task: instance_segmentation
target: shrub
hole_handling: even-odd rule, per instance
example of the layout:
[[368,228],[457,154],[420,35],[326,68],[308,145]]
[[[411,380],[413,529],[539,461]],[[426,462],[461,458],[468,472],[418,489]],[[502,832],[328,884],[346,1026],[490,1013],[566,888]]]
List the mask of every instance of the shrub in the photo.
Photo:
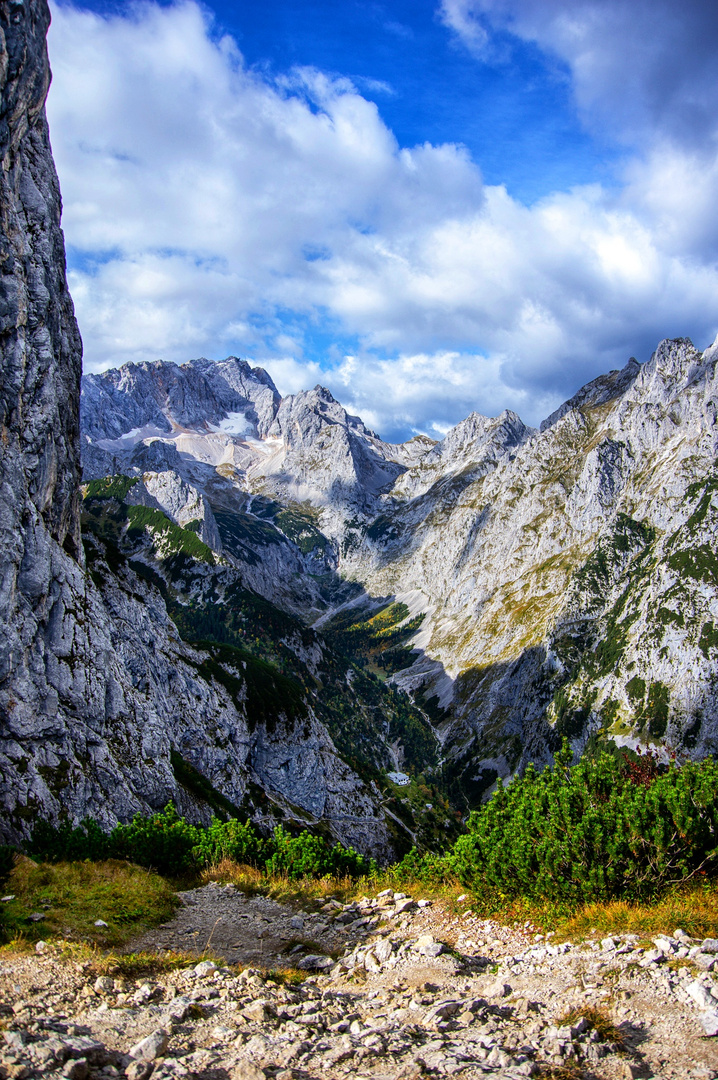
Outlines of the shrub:
[[14,865],[16,857],[18,853],[16,848],[8,845],[4,845],[0,844],[0,886],[4,883],[10,875]]
[[407,883],[417,880],[421,881],[430,886],[437,886],[450,882],[455,876],[449,867],[446,857],[429,852],[422,853],[413,847],[392,869],[392,877],[399,883]]
[[332,847],[325,839],[304,830],[294,837],[279,825],[269,839],[261,838],[251,823],[234,818],[224,822],[214,817],[209,827],[194,826],[178,815],[173,804],[169,803],[163,811],[147,817],[137,813],[130,824],[117,826],[109,833],[104,833],[95,820],[85,819],[75,828],[66,822],[54,826],[42,820],[37,824],[27,848],[28,852],[42,861],[52,863],[113,858],[123,859],[166,875],[175,877],[211,866],[225,859],[257,867],[266,867],[267,872],[286,875],[291,878],[333,876],[360,876],[371,872],[375,864],[353,850],[337,843]]
[[196,868],[194,849],[200,840],[200,830],[177,815],[174,805],[170,802],[163,811],[147,818],[138,813],[129,825],[118,825],[112,831],[109,838],[114,855],[165,874],[177,876]]
[[554,766],[537,775],[532,767],[507,787],[500,786],[488,804],[470,815],[467,833],[459,839],[445,861],[463,883],[475,890],[492,890],[507,897],[525,896],[529,899],[576,902],[608,899],[619,896],[638,899],[716,868],[718,851],[718,765],[712,760],[669,767],[647,784],[637,782],[615,757],[606,753],[592,759],[586,757],[570,769],[571,751],[566,743]]
[[27,847],[27,853],[43,862],[79,861],[87,859],[98,861],[110,857],[112,846],[110,838],[93,819],[87,818],[74,828],[69,822],[62,822],[56,827],[41,819],[35,826],[30,841]]
[[214,817],[209,827],[200,831],[199,841],[193,850],[194,856],[200,865],[209,866],[227,858],[237,863],[258,866],[263,862],[266,852],[267,844],[256,832],[250,823],[234,819],[224,822]]
[[294,838],[280,826],[276,826],[273,835],[273,852],[265,863],[268,874],[285,874],[291,878],[335,876],[335,877],[360,876],[369,873],[373,868],[372,862],[350,848],[345,848],[338,843],[331,847],[323,838],[304,831]]

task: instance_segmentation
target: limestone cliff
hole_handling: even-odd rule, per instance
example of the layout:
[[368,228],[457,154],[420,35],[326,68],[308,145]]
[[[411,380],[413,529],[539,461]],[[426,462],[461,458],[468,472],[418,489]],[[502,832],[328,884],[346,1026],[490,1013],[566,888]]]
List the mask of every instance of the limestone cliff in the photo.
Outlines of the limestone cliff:
[[[323,821],[338,838],[381,856],[393,851],[378,789],[361,779],[339,756],[305,689],[294,685],[268,707],[241,661],[228,662],[182,642],[156,583],[140,576],[114,545],[88,537],[92,573],[86,571],[80,533],[79,430],[81,343],[66,282],[58,183],[52,159],[44,107],[50,77],[45,40],[50,15],[45,0],[1,0],[0,5],[0,196],[2,219],[0,274],[1,425],[0,526],[3,566],[0,582],[0,838],[15,839],[27,832],[38,814],[77,820],[88,813],[108,825],[139,810],[161,807],[171,798],[194,817],[207,820],[212,805],[232,805],[268,823],[278,820]],[[222,547],[213,514],[203,497],[160,467],[144,483],[135,510],[183,531],[188,523],[195,545]],[[223,381],[211,365],[207,380],[223,409],[251,409],[258,427],[274,421],[278,397],[270,382],[234,368]],[[124,394],[125,410],[114,426],[169,425],[156,409],[146,416]],[[269,696],[279,676],[261,669]],[[181,524],[173,526],[162,509],[166,507]],[[206,416],[209,400],[193,404]],[[180,418],[190,423],[195,415],[185,409]]]

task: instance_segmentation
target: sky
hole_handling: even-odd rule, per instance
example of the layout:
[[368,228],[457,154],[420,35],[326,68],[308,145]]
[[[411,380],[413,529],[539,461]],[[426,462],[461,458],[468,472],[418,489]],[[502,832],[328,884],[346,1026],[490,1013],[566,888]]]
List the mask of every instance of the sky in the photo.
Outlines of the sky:
[[472,410],[495,416],[507,407],[534,425],[588,380],[635,357],[644,363],[662,338],[688,336],[704,350],[718,330],[718,5],[697,0],[218,0],[124,2],[51,0],[49,125],[62,192],[69,281],[84,342],[84,370],[99,371],[128,362],[238,356],[267,369],[283,394],[322,384],[385,438],[399,441],[421,431],[437,439]]

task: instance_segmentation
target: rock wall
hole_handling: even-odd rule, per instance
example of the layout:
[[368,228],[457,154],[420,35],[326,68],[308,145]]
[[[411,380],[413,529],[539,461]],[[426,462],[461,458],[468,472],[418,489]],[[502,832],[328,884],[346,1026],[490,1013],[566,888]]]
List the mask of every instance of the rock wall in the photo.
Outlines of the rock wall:
[[[210,811],[176,775],[179,758],[202,773],[225,799],[269,823],[278,819],[323,820],[338,838],[381,857],[392,853],[377,790],[365,785],[339,757],[326,730],[306,703],[298,717],[281,708],[268,724],[249,715],[241,674],[208,673],[208,657],[181,642],[157,588],[140,580],[125,561],[105,562],[102,548],[93,547],[92,575],[86,571],[79,522],[79,418],[81,343],[66,280],[60,197],[43,106],[50,78],[45,39],[50,14],[45,0],[0,3],[0,120],[2,252],[0,263],[1,434],[0,483],[0,541],[3,553],[0,608],[0,840],[15,840],[28,832],[38,815],[76,820],[90,814],[106,825],[164,805],[171,797],[192,817],[207,820]],[[257,408],[272,411],[273,387],[261,385]]]

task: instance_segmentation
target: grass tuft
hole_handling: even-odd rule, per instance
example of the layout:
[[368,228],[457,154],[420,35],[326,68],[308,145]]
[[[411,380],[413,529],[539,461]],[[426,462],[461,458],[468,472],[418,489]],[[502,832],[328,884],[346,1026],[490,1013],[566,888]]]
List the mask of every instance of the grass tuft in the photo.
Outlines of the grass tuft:
[[539,1065],[539,1069],[538,1076],[545,1080],[583,1080],[586,1075],[584,1071],[576,1064],[569,1061],[562,1065]]
[[554,1020],[557,1027],[572,1026],[581,1018],[585,1019],[591,1028],[596,1031],[602,1041],[616,1044],[622,1050],[625,1045],[625,1037],[623,1033],[606,1014],[596,1007],[588,1006],[575,1006]]
[[[144,951],[125,954],[112,953],[107,955],[97,954],[90,963],[88,970],[92,975],[103,975],[122,976],[129,979],[135,979],[144,975],[166,974],[176,970],[195,966],[200,960],[196,954],[184,951],[171,952],[160,954]],[[219,966],[224,966],[224,961],[215,955],[206,955],[201,959],[210,959]]]
[[574,913],[557,918],[554,923],[557,938],[575,938],[586,937],[596,932],[605,936],[609,934],[635,933],[643,938],[650,938],[659,933],[672,933],[678,926],[691,936],[701,938],[718,936],[718,890],[712,885],[678,889],[653,901],[642,903],[634,903],[622,900],[584,905]]

